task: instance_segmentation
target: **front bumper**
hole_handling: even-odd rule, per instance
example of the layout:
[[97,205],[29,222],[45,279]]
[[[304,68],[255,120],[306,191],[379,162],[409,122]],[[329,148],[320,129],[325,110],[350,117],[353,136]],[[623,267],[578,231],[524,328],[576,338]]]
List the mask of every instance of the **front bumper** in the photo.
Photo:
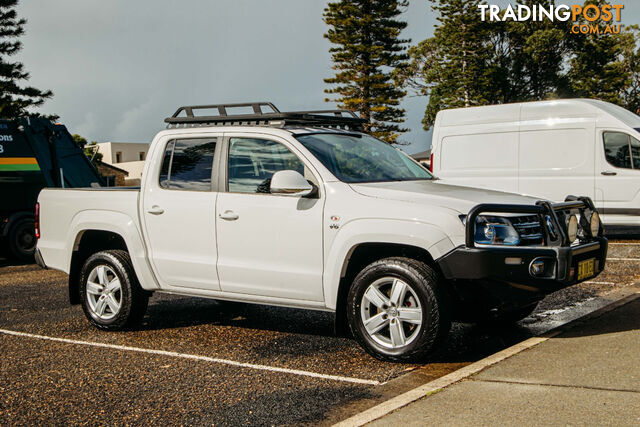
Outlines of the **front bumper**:
[[[438,263],[443,274],[448,280],[476,280],[506,282],[522,289],[542,294],[547,294],[558,290],[595,277],[603,270],[605,266],[608,243],[606,238],[598,237],[593,241],[580,245],[568,247],[476,247],[470,248],[463,246],[457,248],[440,259]],[[594,258],[594,271],[592,275],[578,279],[578,263]],[[535,276],[531,273],[530,265],[535,260],[545,260],[545,269],[542,275]]]
[[[486,289],[487,284],[495,283],[494,289],[506,289],[510,288],[510,292],[500,292],[505,297],[501,300],[513,299],[515,293],[519,296],[539,297],[597,276],[604,269],[608,246],[607,239],[602,236],[602,226],[596,235],[592,235],[589,226],[590,218],[596,210],[591,200],[585,197],[580,198],[569,196],[564,203],[551,204],[550,202],[540,201],[534,205],[498,205],[492,204],[478,205],[469,212],[466,221],[466,238],[465,245],[458,247],[441,258],[437,261],[445,278],[455,282],[481,282]],[[542,245],[530,246],[476,245],[474,240],[476,219],[482,212],[501,213],[522,213],[537,216],[544,237]],[[570,215],[580,216],[581,233],[578,244],[569,241],[566,224]],[[579,265],[584,261],[594,270],[586,269],[589,274],[580,273]],[[532,266],[533,261],[542,261],[543,271],[533,271]]]

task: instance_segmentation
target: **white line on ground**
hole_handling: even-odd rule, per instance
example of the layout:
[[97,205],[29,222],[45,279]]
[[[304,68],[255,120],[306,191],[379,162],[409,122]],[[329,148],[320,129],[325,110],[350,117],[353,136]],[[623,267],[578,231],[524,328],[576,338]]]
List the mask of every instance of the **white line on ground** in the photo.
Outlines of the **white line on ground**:
[[591,281],[586,281],[585,283],[589,284],[604,285],[615,285],[615,283],[613,282],[609,282]]
[[608,258],[605,260],[610,261],[640,261],[640,258]]
[[623,245],[636,246],[640,246],[640,243],[636,243],[616,242],[609,242],[608,245]]
[[180,353],[176,352],[127,346],[104,343],[75,340],[63,338],[45,336],[9,330],[0,329],[0,333],[14,336],[58,342],[70,344],[106,348],[117,350],[151,354],[216,363],[245,368],[310,377],[343,382],[370,385],[381,385],[378,381],[347,377],[323,374],[307,371],[247,363],[224,359],[198,355]]

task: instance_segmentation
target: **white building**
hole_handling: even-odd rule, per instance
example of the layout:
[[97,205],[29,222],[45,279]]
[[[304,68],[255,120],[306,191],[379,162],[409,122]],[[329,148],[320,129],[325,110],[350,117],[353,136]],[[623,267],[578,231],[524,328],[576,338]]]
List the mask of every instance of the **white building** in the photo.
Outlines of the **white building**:
[[98,144],[98,152],[102,154],[102,162],[112,165],[125,170],[129,173],[128,178],[126,181],[127,185],[139,185],[145,160],[149,147],[149,143],[117,142],[104,142]]

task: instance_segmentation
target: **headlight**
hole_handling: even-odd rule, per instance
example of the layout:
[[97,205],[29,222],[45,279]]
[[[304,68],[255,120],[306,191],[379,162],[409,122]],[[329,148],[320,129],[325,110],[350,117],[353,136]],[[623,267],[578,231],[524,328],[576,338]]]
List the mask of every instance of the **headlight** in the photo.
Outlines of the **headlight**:
[[577,238],[578,234],[578,220],[576,216],[577,215],[571,215],[568,220],[567,223],[567,231],[569,242],[569,243],[573,243]]
[[598,236],[600,227],[600,222],[599,215],[597,212],[593,212],[591,216],[590,223],[590,227],[591,235],[595,237]]
[[512,245],[518,245],[520,242],[519,234],[508,219],[502,217],[484,216],[478,216],[476,220],[475,235],[475,242],[479,244]]

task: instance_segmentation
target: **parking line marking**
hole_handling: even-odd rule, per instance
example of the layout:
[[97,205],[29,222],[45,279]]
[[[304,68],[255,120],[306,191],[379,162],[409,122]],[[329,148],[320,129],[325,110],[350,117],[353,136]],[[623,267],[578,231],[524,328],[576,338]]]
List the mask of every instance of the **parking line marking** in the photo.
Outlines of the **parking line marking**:
[[333,375],[323,374],[307,371],[247,363],[224,359],[212,357],[174,352],[170,351],[150,349],[113,344],[83,341],[77,340],[39,335],[9,330],[0,329],[0,333],[8,335],[72,344],[113,349],[117,350],[159,355],[178,358],[196,360],[252,369],[296,375],[345,382],[368,385],[382,385],[379,381]]
[[606,258],[607,261],[640,261],[640,258]]
[[610,242],[607,244],[612,245],[625,245],[636,246],[640,246],[640,243],[636,243],[620,242]]

